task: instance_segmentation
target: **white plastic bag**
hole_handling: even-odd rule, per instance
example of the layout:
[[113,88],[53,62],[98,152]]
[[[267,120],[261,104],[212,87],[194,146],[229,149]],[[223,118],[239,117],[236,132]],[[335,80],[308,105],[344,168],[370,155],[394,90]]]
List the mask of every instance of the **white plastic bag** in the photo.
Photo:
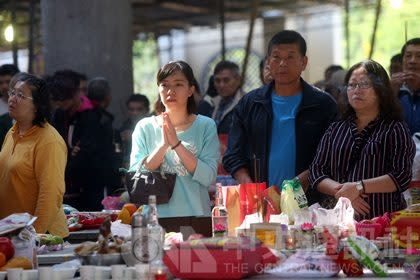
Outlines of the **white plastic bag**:
[[319,208],[313,209],[314,215],[315,224],[318,226],[336,226],[345,227],[353,231],[355,226],[354,225],[354,210],[351,204],[350,200],[344,197],[340,197],[335,207],[332,209]]

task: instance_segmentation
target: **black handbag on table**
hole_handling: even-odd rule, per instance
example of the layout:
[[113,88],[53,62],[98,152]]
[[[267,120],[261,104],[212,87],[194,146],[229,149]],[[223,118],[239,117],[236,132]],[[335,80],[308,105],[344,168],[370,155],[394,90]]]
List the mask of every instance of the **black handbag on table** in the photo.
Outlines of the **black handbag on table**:
[[142,161],[137,170],[138,171],[127,172],[125,176],[125,186],[128,192],[130,198],[130,202],[140,205],[148,204],[148,199],[150,195],[156,195],[157,204],[163,204],[168,203],[173,193],[175,185],[177,175],[173,173],[165,173],[161,170],[157,171],[140,171],[146,159],[145,157]]

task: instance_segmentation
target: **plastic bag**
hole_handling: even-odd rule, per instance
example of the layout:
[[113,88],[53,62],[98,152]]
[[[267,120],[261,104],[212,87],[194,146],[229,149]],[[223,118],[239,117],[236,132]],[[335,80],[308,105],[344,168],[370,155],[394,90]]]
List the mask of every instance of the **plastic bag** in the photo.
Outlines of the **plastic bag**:
[[334,209],[327,209],[321,208],[313,209],[316,225],[321,226],[336,226],[338,225],[342,227],[347,227],[353,233],[355,229],[354,220],[354,210],[351,204],[350,200],[344,197],[340,197]]
[[104,198],[101,203],[104,207],[104,209],[109,210],[117,210],[121,209],[124,204],[124,202],[122,202],[120,197],[118,196],[108,196]]
[[14,257],[23,257],[28,259],[32,264],[32,268],[37,268],[38,266],[37,254],[36,239],[36,234],[35,230],[32,226],[28,226],[21,230],[19,234],[11,238],[15,251]]
[[294,215],[297,210],[303,209],[308,207],[308,202],[305,194],[299,180],[296,178],[292,180],[284,180],[282,184],[281,190],[281,200],[280,204],[282,212],[287,214],[290,222],[294,222]]
[[264,272],[275,275],[277,277],[293,278],[297,279],[302,278],[315,278],[332,277],[339,273],[340,269],[338,265],[328,256],[323,252],[315,251],[299,250],[291,256],[286,260],[276,267],[270,270]]

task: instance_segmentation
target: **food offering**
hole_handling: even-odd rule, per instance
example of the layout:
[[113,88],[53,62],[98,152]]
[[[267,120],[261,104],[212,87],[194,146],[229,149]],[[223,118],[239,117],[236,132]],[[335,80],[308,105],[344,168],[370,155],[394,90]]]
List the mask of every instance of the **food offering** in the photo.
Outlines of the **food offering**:
[[64,240],[62,237],[53,235],[51,234],[37,234],[36,242],[38,247],[37,252],[39,254],[43,254],[52,251],[56,251],[63,250],[65,246]]
[[67,215],[67,222],[69,231],[75,231],[89,229],[98,229],[102,224],[108,216],[112,221],[117,219],[118,214],[113,212],[112,213],[104,212],[74,212]]
[[374,219],[368,220],[363,220],[356,224],[356,227],[357,235],[366,237],[367,239],[374,240],[385,235],[387,230],[390,226],[390,221],[388,213],[386,213],[382,216],[373,218]]
[[[6,261],[12,258],[13,257],[15,252],[14,247],[10,239],[6,237],[0,237],[0,254],[2,254],[4,255],[2,256],[0,256],[0,260],[4,258]],[[0,262],[1,264],[1,260]]]
[[121,254],[121,246],[123,245],[124,241],[121,237],[112,236],[111,231],[111,220],[108,216],[101,225],[99,229],[100,233],[97,242],[85,242],[76,247],[74,251],[76,255],[80,258],[83,264],[88,265],[99,265],[106,266],[116,264],[122,264],[123,260]]
[[31,260],[29,258],[22,256],[15,256],[15,249],[13,243],[11,239],[7,237],[0,237],[0,271],[5,271],[8,269],[16,268],[31,269],[33,268],[33,264]]
[[410,249],[420,249],[420,205],[416,204],[409,207],[407,210],[398,212],[394,214],[391,222],[391,226],[392,238],[395,243],[399,247]]
[[238,238],[234,237],[212,237],[214,238],[196,239],[187,241],[176,244],[166,251],[163,261],[168,268],[172,275],[178,278],[187,279],[239,279],[264,272],[264,268],[276,264],[280,259],[258,240],[251,238],[242,237]]
[[143,206],[137,207],[136,204],[131,203],[128,203],[124,204],[116,219],[121,220],[121,223],[131,225],[132,217],[135,213],[142,212],[143,208]]

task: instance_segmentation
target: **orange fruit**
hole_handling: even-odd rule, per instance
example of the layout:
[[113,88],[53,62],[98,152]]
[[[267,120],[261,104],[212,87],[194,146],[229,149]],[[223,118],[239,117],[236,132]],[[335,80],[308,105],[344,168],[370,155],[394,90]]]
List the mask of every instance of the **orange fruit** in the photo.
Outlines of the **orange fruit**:
[[2,253],[0,251],[0,267],[2,267],[6,264],[7,260],[6,262],[6,256]]
[[117,219],[121,220],[121,223],[127,224],[131,224],[131,216],[128,210],[126,209],[128,208],[123,208],[120,212],[117,218]]
[[137,206],[135,204],[131,203],[126,203],[125,205],[124,203],[123,209],[127,209],[130,214],[130,216],[134,214],[137,209]]

